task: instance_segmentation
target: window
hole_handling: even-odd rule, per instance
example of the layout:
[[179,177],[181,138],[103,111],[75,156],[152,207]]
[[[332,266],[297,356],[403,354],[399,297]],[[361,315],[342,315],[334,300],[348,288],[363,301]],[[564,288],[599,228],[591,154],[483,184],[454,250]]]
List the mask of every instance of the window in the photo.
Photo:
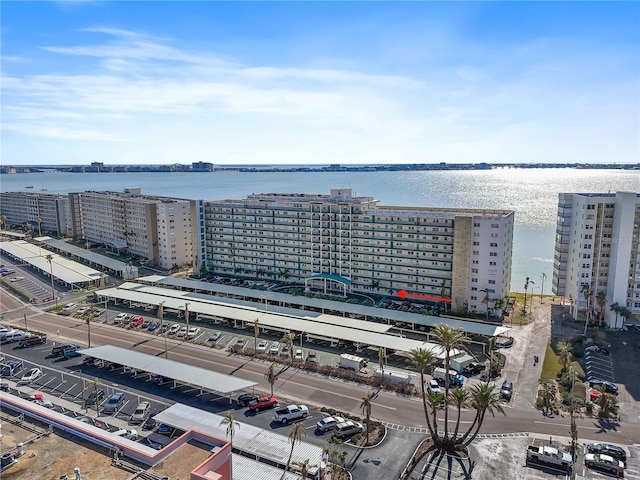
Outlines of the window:
[[496,257],[497,256],[497,252],[490,252],[490,256]]
[[478,246],[481,244],[477,241],[474,241],[473,244],[474,246]]
[[488,284],[493,284],[494,286],[496,282],[494,281],[496,280],[490,280],[489,279]]
[[491,224],[491,228],[499,228],[499,224]]

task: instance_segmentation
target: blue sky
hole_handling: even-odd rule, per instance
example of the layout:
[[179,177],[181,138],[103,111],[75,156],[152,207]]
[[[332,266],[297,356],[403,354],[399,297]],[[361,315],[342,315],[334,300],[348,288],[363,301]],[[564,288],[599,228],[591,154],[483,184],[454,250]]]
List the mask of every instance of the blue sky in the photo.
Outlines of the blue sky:
[[640,159],[640,3],[636,2],[170,2],[7,2],[3,2],[1,14],[2,66],[2,164],[87,164],[96,160],[111,164],[161,164],[206,161],[216,164],[306,164],[536,162],[637,163]]

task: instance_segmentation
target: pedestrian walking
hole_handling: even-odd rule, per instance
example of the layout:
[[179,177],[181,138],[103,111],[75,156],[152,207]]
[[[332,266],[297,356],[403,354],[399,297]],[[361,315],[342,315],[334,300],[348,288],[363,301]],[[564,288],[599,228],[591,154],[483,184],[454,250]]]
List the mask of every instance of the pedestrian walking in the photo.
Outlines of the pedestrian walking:
[[60,330],[58,328],[56,331],[56,335],[59,335],[60,334]]

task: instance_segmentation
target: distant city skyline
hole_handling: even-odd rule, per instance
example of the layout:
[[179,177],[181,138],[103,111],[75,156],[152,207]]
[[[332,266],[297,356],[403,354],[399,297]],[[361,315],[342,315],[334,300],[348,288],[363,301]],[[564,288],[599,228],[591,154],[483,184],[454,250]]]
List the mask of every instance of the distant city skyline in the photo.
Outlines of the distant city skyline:
[[640,156],[640,33],[637,28],[640,5],[636,2],[144,2],[61,1],[57,2],[5,2],[2,9],[1,164],[6,165],[88,165],[92,163],[144,165],[211,163],[217,165],[396,164],[471,163],[637,163]]

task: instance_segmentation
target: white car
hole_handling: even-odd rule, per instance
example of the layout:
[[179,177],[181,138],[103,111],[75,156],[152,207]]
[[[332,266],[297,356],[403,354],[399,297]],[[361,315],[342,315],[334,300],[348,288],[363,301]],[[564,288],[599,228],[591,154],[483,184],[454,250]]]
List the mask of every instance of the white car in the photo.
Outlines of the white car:
[[599,347],[597,345],[593,344],[586,347],[585,347],[584,351],[587,352],[594,352],[594,353],[599,351]]
[[439,385],[437,381],[433,379],[429,381],[427,387],[427,392],[433,394],[437,394],[441,393],[441,390]]
[[132,429],[121,429],[114,432],[112,433],[115,435],[123,437],[132,440],[136,440],[139,436],[137,431]]
[[200,330],[201,329],[196,327],[192,327],[188,329],[187,337],[188,339],[192,339],[196,337]]
[[332,430],[336,427],[336,425],[345,421],[345,419],[341,417],[337,416],[330,416],[324,418],[316,423],[316,427],[319,431],[324,432]]
[[294,356],[294,360],[301,361],[304,359],[303,350],[298,348],[299,349],[295,349]]
[[179,324],[173,324],[170,328],[167,333],[170,335],[173,335],[177,333],[180,329],[181,328]]
[[74,303],[67,303],[62,309],[62,311],[66,312],[71,311],[75,308],[76,304]]
[[42,376],[42,373],[41,369],[37,368],[33,368],[29,370],[22,376],[22,377],[20,381],[22,383],[30,383],[32,382],[41,376]]
[[177,336],[180,337],[185,337],[187,333],[187,328],[186,326],[182,326],[177,333]]
[[261,341],[257,346],[256,350],[259,352],[264,353],[266,352],[268,346],[268,342],[266,341]]
[[76,314],[81,315],[83,315],[87,313],[91,310],[91,307],[85,306],[86,307],[82,307],[76,311]]
[[285,345],[280,352],[280,355],[285,357],[288,356],[289,356],[289,351],[290,353],[289,347]]
[[121,323],[127,320],[128,318],[128,314],[126,313],[119,313],[114,317],[113,322],[114,324]]
[[276,341],[271,344],[270,350],[269,350],[271,354],[276,354],[279,352],[280,348],[280,343]]

